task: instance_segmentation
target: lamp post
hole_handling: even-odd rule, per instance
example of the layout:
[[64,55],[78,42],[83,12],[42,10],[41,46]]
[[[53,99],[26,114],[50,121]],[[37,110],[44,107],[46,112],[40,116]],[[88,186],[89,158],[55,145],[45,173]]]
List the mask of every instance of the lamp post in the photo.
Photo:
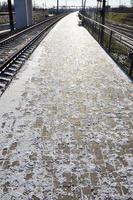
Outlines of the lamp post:
[[14,23],[13,16],[12,7],[11,0],[8,0],[8,7],[9,15],[10,27],[11,31],[14,31]]
[[97,4],[96,17],[96,21],[98,21],[98,16],[99,18],[98,14],[99,16],[99,9],[101,12],[101,6],[102,0],[97,0]]
[[59,0],[57,0],[57,14],[59,14]]
[[83,9],[84,5],[83,7],[84,1],[82,0],[81,10],[83,11]]
[[36,3],[35,0],[34,1],[34,11],[36,7]]
[[84,0],[84,10],[85,12],[86,4],[86,0]]
[[43,11],[43,19],[45,16],[45,12],[44,3],[42,3]]
[[67,9],[67,0],[65,1],[66,11]]
[[102,15],[102,24],[105,25],[105,17],[106,5],[106,0],[103,0]]
[[[105,20],[106,6],[106,0],[103,0],[103,4],[101,13],[102,21],[102,25],[105,25]],[[101,31],[101,44],[103,44],[104,36],[104,26],[102,26]]]

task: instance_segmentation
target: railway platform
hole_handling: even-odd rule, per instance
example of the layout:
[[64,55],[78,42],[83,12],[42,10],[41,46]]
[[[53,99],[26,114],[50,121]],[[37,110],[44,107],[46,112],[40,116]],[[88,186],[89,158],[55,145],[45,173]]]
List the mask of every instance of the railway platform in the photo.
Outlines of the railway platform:
[[133,197],[133,170],[132,166],[133,162],[132,158],[133,148],[132,136],[133,130],[133,87],[132,83],[128,78],[85,29],[80,25],[77,13],[73,13],[60,20],[44,39],[26,62],[8,88],[0,99],[0,200],[106,200],[131,200]]

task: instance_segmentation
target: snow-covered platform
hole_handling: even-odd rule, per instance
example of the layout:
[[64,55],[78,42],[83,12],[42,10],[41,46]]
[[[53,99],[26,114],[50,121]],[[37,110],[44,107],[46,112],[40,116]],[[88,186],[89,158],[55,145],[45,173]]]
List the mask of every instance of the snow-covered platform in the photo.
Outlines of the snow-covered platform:
[[133,144],[132,140],[133,126],[133,88],[132,83],[92,37],[83,27],[79,26],[79,20],[76,12],[62,19],[46,37],[41,43],[26,63],[10,86],[0,99],[0,200],[95,200],[131,200],[133,195],[132,162],[132,150]]

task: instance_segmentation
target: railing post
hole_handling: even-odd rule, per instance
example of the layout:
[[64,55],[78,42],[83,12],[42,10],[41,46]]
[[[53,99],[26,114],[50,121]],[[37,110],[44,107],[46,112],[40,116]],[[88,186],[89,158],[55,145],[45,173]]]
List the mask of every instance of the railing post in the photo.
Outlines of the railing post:
[[97,26],[96,28],[97,24],[95,21],[95,32],[97,35]]
[[101,32],[101,27],[99,23],[98,37],[98,41],[100,44]]
[[131,52],[130,54],[129,52],[129,57],[131,61],[131,66],[129,72],[129,76],[132,76],[133,68],[133,52]]
[[94,22],[92,22],[92,36],[94,33]]
[[111,51],[111,47],[112,43],[111,45],[112,41],[112,36],[113,32],[111,30],[110,35],[109,42],[108,53],[112,52]]

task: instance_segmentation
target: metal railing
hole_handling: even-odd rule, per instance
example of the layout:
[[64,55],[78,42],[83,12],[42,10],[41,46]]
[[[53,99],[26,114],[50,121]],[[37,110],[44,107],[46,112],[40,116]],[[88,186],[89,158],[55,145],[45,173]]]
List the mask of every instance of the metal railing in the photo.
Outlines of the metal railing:
[[133,38],[131,38],[117,31],[112,29],[107,26],[103,25],[100,23],[86,16],[79,12],[79,17],[82,22],[82,24],[91,34],[100,44],[106,51],[121,67],[128,75],[132,80],[133,78]]

